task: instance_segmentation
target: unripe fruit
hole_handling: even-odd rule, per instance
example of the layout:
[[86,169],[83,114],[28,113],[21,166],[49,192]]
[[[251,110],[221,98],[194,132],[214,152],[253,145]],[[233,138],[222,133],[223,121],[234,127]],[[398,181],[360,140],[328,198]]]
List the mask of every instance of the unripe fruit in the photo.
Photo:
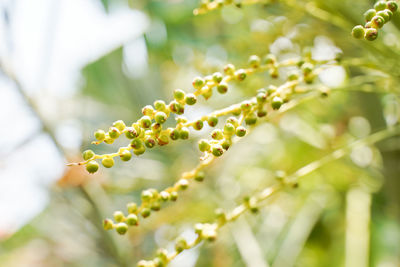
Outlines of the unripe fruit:
[[301,69],[302,69],[304,75],[308,75],[311,74],[312,70],[313,72],[314,66],[314,65],[310,63],[304,63]]
[[143,208],[140,213],[142,214],[140,215],[144,218],[146,218],[150,216],[151,214],[151,210],[148,208]]
[[200,130],[202,129],[204,124],[202,120],[198,120],[193,124],[193,128],[196,130]]
[[278,68],[274,67],[273,68],[269,70],[269,75],[270,73],[271,78],[274,78],[275,79],[279,77],[279,73]]
[[141,195],[141,199],[143,202],[147,202],[151,200],[153,197],[153,195],[151,191],[149,190],[145,190],[143,191],[142,191]]
[[169,105],[169,109],[170,111],[179,115],[183,114],[184,112],[184,107],[182,105],[175,101],[172,101]]
[[128,150],[124,150],[120,155],[121,160],[124,161],[129,161],[131,159],[132,155],[130,151]]
[[223,77],[223,75],[219,72],[217,72],[213,74],[212,77],[213,81],[217,83],[220,83],[222,81]]
[[365,31],[365,35],[364,38],[369,41],[374,41],[378,36],[378,31],[374,28],[370,28]]
[[104,140],[105,143],[108,144],[112,144],[114,141],[113,137],[112,139],[108,134],[106,134],[106,138]]
[[228,150],[232,144],[232,143],[231,139],[226,139],[221,143],[221,147],[225,150]]
[[184,127],[181,129],[179,134],[181,139],[185,140],[189,138],[189,132],[188,128]]
[[233,135],[235,132],[235,127],[234,125],[230,123],[226,123],[224,126],[223,132],[225,136],[226,135],[230,136]]
[[201,171],[199,171],[195,174],[194,178],[196,181],[201,182],[203,181],[205,177],[205,173]]
[[239,137],[241,137],[245,136],[246,132],[247,132],[246,128],[242,127],[244,126],[241,126],[237,127],[236,131],[236,135]]
[[376,11],[380,11],[386,9],[387,5],[388,4],[384,1],[379,1],[375,3],[374,8]]
[[167,263],[168,259],[168,251],[165,249],[159,248],[161,249],[158,249],[156,253],[158,259],[159,258],[164,264]]
[[181,101],[185,99],[185,92],[183,90],[177,89],[174,92],[174,99],[178,101]]
[[115,127],[110,127],[110,128],[108,133],[111,138],[114,139],[118,138],[120,135],[120,131]]
[[249,61],[249,65],[253,68],[257,68],[259,67],[261,62],[260,58],[256,55],[252,55],[251,57],[250,55]]
[[179,138],[179,130],[175,129],[171,129],[169,135],[169,137],[173,140],[178,140]]
[[186,190],[188,188],[189,184],[188,180],[186,179],[180,179],[178,182],[178,186],[180,190]]
[[158,201],[154,202],[151,204],[151,210],[155,211],[159,211],[161,208],[160,202]]
[[119,233],[120,235],[124,235],[127,232],[128,228],[127,224],[122,222],[120,223],[118,223],[115,228],[118,234]]
[[138,135],[136,131],[133,127],[127,127],[126,130],[125,135],[128,139],[132,139],[138,136]]
[[258,94],[257,92],[256,100],[257,98],[257,103],[260,104],[264,103],[266,101],[266,97],[267,97],[265,92],[259,92]]
[[113,127],[116,127],[119,131],[123,131],[124,130],[126,126],[124,122],[121,120],[117,120],[119,121],[115,121],[113,124]]
[[102,165],[107,168],[109,168],[113,167],[114,163],[114,159],[111,157],[106,157],[102,159]]
[[146,136],[145,142],[145,146],[149,148],[153,148],[156,144],[155,138],[154,140],[153,138],[148,136],[147,138]]
[[220,82],[222,83],[218,84],[217,89],[217,91],[221,94],[225,94],[228,90],[228,84],[225,82]]
[[297,72],[291,72],[288,76],[288,80],[291,81],[293,81],[298,80],[299,76]]
[[151,131],[155,134],[160,133],[162,129],[162,125],[160,123],[156,122],[155,124],[154,122],[151,126]]
[[267,89],[267,94],[268,96],[276,92],[277,88],[276,86],[272,85],[270,85]]
[[129,203],[127,205],[127,210],[129,214],[132,214],[137,212],[137,204],[133,202]]
[[363,26],[359,25],[357,26],[355,26],[352,31],[352,36],[357,39],[362,39],[364,37],[365,31]]
[[219,145],[214,145],[212,148],[212,154],[216,157],[220,157],[223,153],[223,148]]
[[382,28],[385,23],[385,21],[383,17],[377,15],[373,17],[371,21],[372,27],[377,28]]
[[113,229],[113,223],[110,219],[107,219],[103,220],[103,226],[104,230],[109,230]]
[[192,83],[194,88],[196,89],[200,89],[204,86],[205,82],[203,78],[199,77],[198,77],[194,78],[194,79]]
[[139,149],[144,146],[143,145],[142,141],[138,138],[136,138],[132,140],[130,146],[134,149]]
[[133,153],[138,156],[144,153],[145,152],[145,148],[143,145],[141,148],[137,149],[133,149]]
[[192,105],[196,104],[197,100],[197,97],[193,94],[187,94],[185,100],[186,104],[191,105]]
[[239,125],[239,124],[238,120],[234,117],[230,117],[225,121],[228,123],[230,123],[236,127],[240,126]]
[[165,102],[161,100],[158,100],[154,102],[154,106],[157,111],[164,111],[166,108],[166,104]]
[[252,107],[252,103],[249,101],[244,101],[241,105],[241,109],[243,112],[247,112],[250,111],[251,107]]
[[277,96],[276,96],[272,99],[271,103],[271,107],[275,110],[277,110],[282,106],[283,102],[282,98],[281,98]]
[[94,157],[95,155],[95,153],[91,150],[85,150],[82,155],[84,160],[88,160]]
[[150,105],[146,105],[146,106],[142,108],[142,114],[146,116],[149,116],[151,118],[153,116],[154,112],[154,110],[152,106]]
[[157,138],[157,142],[160,146],[167,145],[169,143],[169,139],[168,135],[164,134],[162,134]]
[[237,80],[242,81],[247,77],[247,75],[244,69],[240,69],[235,72],[235,76]]
[[235,71],[235,66],[232,64],[227,64],[224,68],[224,72],[228,75],[233,75]]
[[99,166],[99,165],[96,161],[92,160],[93,161],[89,161],[86,165],[86,170],[90,173],[94,173],[98,170]]
[[224,136],[222,131],[220,129],[216,129],[211,132],[211,137],[216,140],[222,140]]
[[390,11],[388,12],[393,13],[389,10],[385,10],[377,12],[376,16],[379,16],[383,18],[384,19],[384,23],[386,23],[390,21],[391,17],[391,15],[386,11]]
[[200,139],[202,140],[199,140],[198,144],[199,148],[200,151],[203,152],[209,151],[211,147],[208,141],[209,140],[204,139]]
[[264,64],[274,64],[276,62],[276,58],[273,54],[269,54],[265,56],[264,60]]
[[156,122],[161,124],[165,122],[167,120],[167,116],[164,112],[160,111],[159,111],[155,114],[154,118]]
[[170,198],[170,193],[166,192],[168,191],[163,191],[161,192],[160,193],[160,199],[163,201],[168,201]]
[[374,9],[370,9],[368,10],[364,13],[364,17],[367,23],[369,21],[376,15],[376,10]]
[[387,7],[391,12],[395,12],[398,8],[398,5],[396,1],[388,1],[387,3]]
[[267,115],[267,111],[263,110],[264,109],[259,109],[257,112],[257,117],[262,118],[260,117],[265,117]]
[[130,226],[133,226],[138,225],[138,219],[136,214],[129,214],[126,219],[126,224]]
[[104,131],[99,129],[100,130],[98,130],[94,133],[94,137],[99,141],[103,141],[105,139],[106,135]]
[[215,127],[218,123],[218,118],[214,116],[209,116],[207,120],[208,125],[211,127]]
[[117,222],[121,222],[123,221],[125,217],[123,213],[120,211],[115,211],[113,215],[114,216],[114,220]]
[[143,116],[139,121],[141,127],[145,129],[151,128],[150,127],[152,123],[151,120],[152,119],[148,116]]
[[170,193],[170,197],[171,201],[176,201],[178,198],[178,193],[174,191]]
[[176,242],[175,247],[176,252],[180,253],[181,252],[185,249],[187,248],[187,242],[184,238],[180,237]]

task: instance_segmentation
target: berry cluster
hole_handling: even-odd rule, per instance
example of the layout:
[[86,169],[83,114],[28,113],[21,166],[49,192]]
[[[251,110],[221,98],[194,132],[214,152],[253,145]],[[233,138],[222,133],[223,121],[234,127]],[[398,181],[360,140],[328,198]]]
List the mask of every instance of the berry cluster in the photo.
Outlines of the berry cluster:
[[205,14],[206,13],[223,7],[229,5],[233,5],[237,7],[237,8],[241,8],[244,5],[246,5],[258,3],[265,3],[269,1],[267,0],[202,0],[200,3],[199,7],[194,10],[193,13],[195,15]]
[[376,2],[373,9],[369,9],[364,13],[364,17],[367,23],[364,26],[360,25],[355,26],[352,31],[353,38],[360,39],[364,38],[366,40],[371,41],[375,40],[378,36],[378,29],[382,28],[384,24],[390,21],[392,17],[394,12],[398,9],[398,5],[396,1],[390,0],[381,0]]

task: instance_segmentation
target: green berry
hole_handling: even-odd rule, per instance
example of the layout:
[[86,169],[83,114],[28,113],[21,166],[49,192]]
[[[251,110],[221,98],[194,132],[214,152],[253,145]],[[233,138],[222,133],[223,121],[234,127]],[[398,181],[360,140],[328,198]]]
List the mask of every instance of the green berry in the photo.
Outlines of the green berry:
[[212,148],[212,154],[216,157],[220,157],[223,153],[223,147],[222,149],[221,145],[214,145]]
[[132,127],[127,127],[126,130],[125,135],[128,139],[132,139],[137,137],[138,135],[136,130]]
[[151,210],[148,208],[143,208],[140,213],[142,214],[140,215],[144,218],[146,218],[150,216],[151,214]]
[[249,65],[253,68],[257,68],[259,67],[261,62],[260,58],[256,55],[252,55],[251,57],[250,55],[249,61]]
[[145,147],[143,146],[138,149],[133,149],[133,153],[138,156],[144,153],[145,151]]
[[232,143],[231,139],[225,139],[221,144],[221,145],[224,150],[228,150],[232,144]]
[[207,100],[208,99],[212,96],[213,93],[212,88],[207,87],[209,86],[204,86],[202,90],[203,92],[202,96]]
[[222,131],[220,129],[216,129],[211,132],[211,137],[215,140],[222,140],[224,136]]
[[259,118],[264,117],[267,115],[267,111],[263,110],[264,109],[259,109],[257,112],[257,117],[261,117]]
[[118,138],[120,135],[120,131],[115,127],[110,127],[110,128],[108,133],[111,138],[114,139]]
[[210,116],[207,118],[207,122],[210,127],[215,127],[218,123],[218,117],[214,116]]
[[223,132],[225,136],[226,135],[230,136],[233,135],[235,132],[235,127],[234,125],[230,123],[226,123],[224,126]]
[[372,23],[371,22],[367,22],[364,26],[365,29],[372,28]]
[[89,161],[86,165],[86,170],[90,173],[94,173],[99,169],[99,165],[96,161],[92,160],[93,161]]
[[257,116],[253,113],[245,117],[245,123],[248,125],[254,125],[257,121]]
[[374,8],[376,11],[380,11],[386,9],[387,5],[386,1],[379,1],[375,3]]
[[382,17],[377,15],[373,17],[371,21],[372,27],[377,28],[382,28],[385,23],[385,19]]
[[124,161],[129,161],[131,159],[132,155],[130,151],[128,150],[124,150],[120,155],[121,160]]
[[141,199],[143,202],[147,202],[151,200],[153,197],[153,195],[151,191],[149,190],[145,190],[143,191],[142,191],[141,195]]
[[169,134],[169,138],[170,136],[171,140],[178,140],[179,138],[179,130],[172,128],[168,128],[170,129]]
[[220,82],[222,83],[218,84],[217,89],[217,91],[221,94],[225,94],[228,90],[228,84],[225,82]]
[[236,135],[239,137],[241,137],[245,136],[246,132],[247,132],[246,128],[242,127],[244,126],[241,126],[237,127],[236,131]]
[[185,93],[184,91],[180,89],[176,89],[174,92],[174,99],[178,101],[181,101],[185,99]]
[[158,136],[157,141],[157,143],[161,146],[167,145],[169,142],[169,136],[165,134],[160,134],[162,135]]
[[117,222],[122,222],[125,218],[124,214],[120,211],[115,211],[113,215],[114,216],[114,220]]
[[217,72],[213,74],[212,77],[213,81],[217,83],[220,83],[223,79],[223,75],[219,72]]
[[160,111],[159,111],[155,114],[154,118],[156,122],[161,124],[165,122],[167,120],[167,116],[164,112]]
[[174,191],[170,193],[170,197],[171,201],[176,201],[178,198],[178,193]]
[[146,137],[145,142],[145,146],[148,148],[152,148],[156,145],[156,141],[151,137],[147,136],[149,137]]
[[181,252],[186,249],[187,249],[188,245],[187,246],[187,242],[184,238],[180,237],[176,242],[175,247],[176,252],[180,253]]
[[250,111],[251,107],[252,107],[252,103],[249,101],[244,101],[241,105],[241,110],[246,113],[246,112]]
[[199,149],[201,152],[205,152],[209,151],[211,147],[209,142],[207,141],[209,140],[204,139],[200,139],[198,143]]
[[289,72],[288,79],[289,81],[293,81],[298,80],[299,76],[297,72],[291,72],[290,74]]
[[184,112],[184,107],[182,105],[175,101],[172,101],[169,105],[169,109],[170,111],[179,115],[183,114]]
[[258,104],[263,104],[266,100],[267,95],[266,94],[265,92],[259,92],[258,94],[257,92],[256,99]]
[[185,98],[185,100],[186,104],[191,105],[192,105],[196,104],[197,100],[197,97],[193,94],[187,94]]
[[267,88],[266,92],[267,90],[267,95],[269,96],[274,93],[276,92],[277,88],[276,86],[272,85],[271,85]]
[[160,193],[160,199],[163,201],[168,201],[170,198],[170,193],[166,192],[168,191],[163,191],[161,192]]
[[264,60],[264,64],[274,64],[276,62],[276,58],[273,54],[269,54],[265,56]]
[[387,11],[391,12],[392,13],[390,10],[385,10],[377,12],[376,16],[379,16],[383,18],[384,19],[384,23],[386,23],[390,21],[391,17],[391,16]]
[[123,235],[127,232],[128,228],[127,224],[122,222],[121,222],[117,224],[115,228],[118,234]]
[[103,220],[103,226],[104,230],[109,230],[113,229],[113,224],[112,220],[108,219],[104,219],[106,220]]
[[143,145],[143,144],[141,140],[142,139],[136,138],[132,140],[130,146],[134,149],[139,149],[144,146]]
[[235,66],[232,64],[227,64],[224,68],[224,72],[228,75],[233,75],[235,71]]
[[272,108],[276,110],[277,110],[282,106],[283,102],[282,98],[281,98],[277,96],[276,96],[272,99],[271,104]]
[[137,204],[133,202],[127,204],[127,209],[129,214],[133,214],[137,212]]
[[205,82],[203,78],[199,77],[198,77],[194,78],[194,79],[192,83],[194,88],[196,89],[200,89],[204,86]]
[[376,14],[376,10],[374,9],[370,9],[368,10],[364,13],[364,17],[366,21],[366,22],[371,21],[371,20]]
[[163,263],[167,263],[168,259],[168,251],[165,249],[161,248],[157,250],[156,254],[157,258],[159,258]]
[[114,141],[113,137],[112,139],[107,133],[106,136],[104,140],[105,143],[108,144],[112,144]]
[[189,138],[189,132],[188,128],[184,127],[180,130],[179,136],[180,134],[180,139],[185,140]]
[[136,214],[129,214],[126,219],[126,224],[130,226],[133,226],[138,225],[138,219]]
[[82,155],[84,160],[88,160],[94,157],[95,155],[95,153],[91,150],[85,150]]
[[165,102],[161,100],[158,100],[154,102],[154,106],[157,111],[164,111],[166,108],[166,104]]
[[201,130],[203,128],[203,124],[204,125],[202,120],[196,120],[198,121],[194,122],[193,127],[195,130]]
[[145,129],[151,128],[150,127],[152,123],[151,118],[148,116],[143,116],[139,121],[141,127]]
[[151,210],[155,211],[159,211],[161,209],[161,205],[159,201],[155,201],[157,202],[153,202],[151,205]]
[[194,178],[196,181],[201,182],[203,181],[205,177],[205,173],[201,171],[199,171],[195,174]]
[[155,134],[156,134],[160,133],[162,129],[162,125],[160,123],[156,122],[157,123],[153,123],[151,126],[151,131]]
[[230,123],[236,127],[240,126],[239,125],[239,121],[234,117],[230,117],[225,121],[228,123]]
[[119,131],[123,131],[124,130],[126,126],[124,122],[122,120],[118,120],[113,123],[113,127],[116,127]]
[[246,71],[244,69],[240,69],[235,72],[235,76],[237,80],[242,81],[247,77]]
[[278,68],[275,67],[269,70],[269,75],[270,73],[271,78],[277,79],[279,77],[279,73]]
[[142,108],[142,113],[145,117],[146,116],[152,117],[154,113],[154,110],[152,106],[150,105],[146,105],[146,106]]
[[106,157],[102,159],[102,165],[107,168],[109,168],[113,167],[114,163],[114,159],[111,157]]
[[314,65],[310,63],[304,63],[302,67],[302,70],[304,75],[308,75],[311,74],[314,68]]
[[388,1],[387,3],[387,7],[391,12],[395,12],[398,8],[398,5],[396,1]]
[[177,183],[180,190],[186,190],[188,188],[189,184],[188,180],[186,179],[180,179]]
[[378,31],[374,28],[370,28],[365,31],[365,35],[364,38],[369,41],[374,41],[378,36]]
[[357,26],[355,26],[352,31],[352,36],[357,39],[362,39],[364,37],[365,31],[363,26],[359,25]]
[[98,130],[94,133],[94,137],[99,141],[103,141],[105,139],[106,135],[104,131],[99,129],[100,130]]

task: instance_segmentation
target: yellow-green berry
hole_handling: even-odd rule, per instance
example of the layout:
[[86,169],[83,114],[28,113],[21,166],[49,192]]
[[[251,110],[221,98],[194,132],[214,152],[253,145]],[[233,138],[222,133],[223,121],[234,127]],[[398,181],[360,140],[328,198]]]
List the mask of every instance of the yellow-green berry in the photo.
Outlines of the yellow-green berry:
[[127,210],[129,214],[132,214],[137,212],[137,204],[133,202],[129,203],[127,205]]
[[227,118],[226,122],[229,123],[230,123],[236,127],[239,126],[239,122],[236,117],[230,116],[232,117]]
[[133,226],[138,225],[138,219],[136,214],[129,214],[126,218],[126,224],[130,226]]
[[161,100],[158,100],[154,102],[154,106],[157,111],[164,111],[166,108],[166,104],[165,102]]
[[155,114],[154,118],[156,122],[162,124],[167,120],[167,116],[164,112],[160,111],[159,111]]
[[141,199],[143,202],[147,202],[151,200],[153,197],[153,193],[149,190],[146,190],[142,191],[141,195]]
[[104,230],[109,230],[113,229],[113,224],[112,220],[108,219],[104,219],[103,222],[103,226]]
[[113,167],[114,163],[114,159],[111,157],[106,157],[102,159],[102,165],[107,168],[109,168]]
[[110,127],[110,128],[108,133],[111,138],[114,139],[118,138],[120,135],[120,131],[115,127]]
[[[377,14],[375,15],[382,17],[384,19],[384,23],[386,23],[390,21],[392,12],[389,10],[384,10],[377,12]],[[388,11],[391,13],[386,12]]]
[[202,129],[204,124],[203,125],[203,121],[199,119],[199,121],[198,119],[195,123],[194,121],[193,128],[196,130],[200,130]]
[[149,116],[150,118],[153,117],[154,111],[153,107],[150,105],[146,105],[146,106],[142,108],[142,114],[145,116]]
[[115,221],[118,222],[122,222],[125,218],[124,214],[120,211],[115,211],[113,215]]
[[257,68],[259,67],[261,62],[260,58],[256,55],[252,55],[251,57],[250,55],[249,62],[248,60],[250,66],[253,68]]
[[308,75],[311,74],[314,68],[314,65],[310,63],[304,63],[301,68],[303,72],[304,75]]
[[85,150],[82,154],[84,160],[88,160],[94,157],[95,155],[95,153],[91,150]]
[[264,64],[274,64],[276,62],[276,58],[273,54],[269,54],[265,56],[264,60]]
[[222,140],[224,136],[223,132],[219,129],[216,129],[211,132],[211,137],[216,140]]
[[380,11],[386,9],[387,5],[386,1],[382,1],[384,0],[380,1],[379,1],[375,3],[374,8],[376,11]]
[[372,27],[377,28],[382,28],[385,23],[385,19],[382,17],[377,15],[373,17],[371,21]]
[[235,76],[237,80],[242,81],[246,78],[247,75],[245,70],[244,69],[240,69],[235,72]]
[[181,237],[176,241],[175,248],[176,252],[180,253],[181,252],[186,249],[187,249],[187,241],[182,237]]
[[182,128],[181,129],[179,135],[180,135],[180,139],[181,139],[185,140],[189,138],[189,132],[188,128],[184,127]]
[[235,71],[235,66],[232,64],[227,64],[224,68],[224,72],[228,75],[233,75]]
[[396,1],[388,1],[387,3],[387,7],[391,12],[395,12],[398,8],[398,5]]
[[157,141],[157,143],[161,146],[167,145],[169,143],[169,139],[168,135],[164,134],[160,134],[162,135],[158,136]]
[[210,116],[207,118],[207,122],[210,127],[215,127],[218,123],[218,117],[214,116]]
[[161,208],[160,202],[158,201],[156,201],[152,203],[151,206],[151,210],[155,211],[159,211]]
[[191,105],[192,105],[196,104],[197,100],[197,97],[193,94],[189,93],[191,94],[187,94],[185,98],[185,100],[186,104]]
[[168,191],[163,191],[161,192],[160,193],[160,199],[163,201],[168,201],[170,198],[170,193],[166,192]]
[[185,93],[184,91],[180,89],[176,89],[174,92],[174,99],[178,101],[183,101],[185,98]]
[[366,21],[366,22],[371,21],[371,20],[376,14],[376,10],[374,9],[370,9],[368,10],[364,13],[364,17]]
[[225,138],[221,144],[221,146],[224,150],[228,150],[232,144],[232,142],[230,138],[229,139],[227,138],[226,140]]
[[226,135],[230,136],[233,135],[235,132],[235,127],[234,125],[230,123],[226,123],[224,126],[223,132],[225,136]]
[[180,179],[177,183],[180,190],[186,190],[188,188],[189,184],[188,180],[186,179]]
[[145,151],[145,147],[143,146],[137,149],[133,149],[133,153],[138,156],[144,153]]
[[246,128],[242,127],[244,126],[240,126],[238,127],[237,127],[236,131],[236,135],[239,137],[241,137],[245,136],[247,131]]
[[198,143],[199,149],[201,152],[205,152],[209,151],[211,147],[209,142],[207,141],[209,140],[204,139],[200,139]]
[[196,89],[200,89],[204,86],[205,82],[203,78],[199,77],[195,77],[197,78],[194,78],[192,83],[194,88]]
[[132,155],[130,151],[129,150],[125,150],[121,152],[120,157],[122,161],[129,161],[131,159]]
[[222,82],[218,84],[217,87],[217,91],[221,94],[225,94],[228,90],[228,84],[226,82]]
[[219,72],[217,72],[213,74],[212,77],[213,81],[217,83],[220,83],[223,79],[223,75]]
[[156,143],[155,139],[149,136],[147,138],[146,136],[145,142],[145,146],[149,148],[153,148],[156,144]]
[[106,135],[106,133],[102,130],[101,129],[97,130],[94,134],[94,137],[99,141],[103,141],[105,139]]
[[139,148],[143,147],[143,143],[142,143],[141,139],[137,138],[134,138],[131,142],[130,146],[134,149],[141,149]]
[[223,153],[223,149],[221,145],[213,145],[212,150],[212,154],[216,157],[220,157]]
[[357,25],[359,26],[355,26],[352,30],[352,36],[357,39],[362,39],[364,37],[365,31],[363,26],[361,25]]
[[122,222],[121,222],[117,224],[115,228],[118,234],[123,235],[127,232],[128,228],[127,224]]
[[203,171],[199,171],[195,174],[194,178],[196,181],[201,182],[203,181],[205,177],[205,173]]
[[378,37],[378,33],[377,29],[373,28],[369,28],[365,31],[365,35],[364,38],[369,41],[373,41]]
[[143,218],[146,218],[150,216],[151,214],[151,210],[148,208],[143,208],[140,213]]
[[122,120],[118,120],[113,123],[113,127],[116,127],[119,131],[123,131],[124,130],[126,126],[124,122]]
[[92,160],[93,161],[89,161],[86,165],[86,170],[90,173],[94,173],[99,169],[99,165],[96,161]]
[[249,115],[245,117],[245,123],[248,125],[254,125],[257,121],[257,116],[253,113],[249,114]]
[[276,96],[272,99],[271,104],[272,108],[276,110],[277,110],[282,106],[283,102],[282,98],[278,97],[280,96]]
[[176,201],[178,198],[178,193],[174,191],[170,193],[170,197],[171,201]]
[[148,116],[143,116],[139,121],[141,127],[145,129],[151,128],[150,127],[152,123],[151,118]]

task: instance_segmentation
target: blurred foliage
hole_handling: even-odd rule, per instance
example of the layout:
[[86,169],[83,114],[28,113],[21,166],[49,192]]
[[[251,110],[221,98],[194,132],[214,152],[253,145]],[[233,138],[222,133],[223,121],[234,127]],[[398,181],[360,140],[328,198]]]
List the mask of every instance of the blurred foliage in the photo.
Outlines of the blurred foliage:
[[[206,182],[189,187],[176,204],[171,204],[122,237],[113,232],[104,232],[101,226],[102,219],[111,215],[114,210],[124,209],[126,202],[139,200],[141,190],[151,187],[161,189],[173,183],[180,173],[189,170],[197,164],[199,154],[196,148],[196,140],[176,143],[172,146],[154,150],[128,164],[117,163],[117,167],[93,176],[87,175],[83,170],[70,169],[52,190],[51,200],[46,210],[12,236],[0,243],[0,266],[132,266],[140,259],[153,257],[157,247],[170,247],[174,239],[195,223],[211,221],[214,217],[214,208],[230,209],[240,202],[243,196],[259,190],[271,184],[276,170],[283,170],[290,173],[337,148],[359,138],[359,132],[348,128],[352,121],[367,122],[373,132],[387,127],[387,116],[399,116],[400,44],[400,17],[398,12],[374,43],[355,40],[349,35],[353,26],[363,21],[362,11],[373,5],[373,1],[352,0],[334,1],[275,1],[271,4],[246,6],[242,8],[229,7],[197,17],[191,14],[199,1],[173,1],[139,0],[129,2],[131,8],[141,10],[149,16],[151,24],[144,36],[148,57],[142,76],[128,74],[124,59],[124,46],[83,68],[85,82],[77,98],[80,104],[76,106],[84,128],[82,150],[89,148],[93,130],[105,127],[118,118],[130,122],[139,118],[141,108],[157,99],[171,100],[172,91],[176,88],[189,89],[193,76],[210,74],[229,62],[243,66],[251,54],[265,55],[277,38],[284,36],[295,44],[286,52],[299,53],[302,47],[313,46],[321,35],[343,51],[343,64],[347,76],[341,90],[334,90],[328,98],[307,101],[276,120],[261,126],[239,143],[207,170]],[[277,195],[256,215],[245,215],[243,220],[223,229],[215,243],[204,244],[178,259],[175,266],[247,266],[247,262],[239,242],[253,239],[263,261],[275,266],[345,266],[346,258],[354,256],[346,254],[346,212],[349,191],[358,188],[372,197],[370,213],[371,223],[365,235],[369,236],[369,266],[400,266],[400,138],[395,137],[366,149],[373,157],[367,162],[358,163],[353,157],[346,157],[330,164],[302,179],[299,190],[288,190]],[[227,96],[217,96],[207,102],[200,100],[200,110],[194,116],[234,103],[254,94],[256,89],[279,83],[266,75],[260,74],[235,87]],[[126,3],[122,1],[102,1],[106,10],[112,13],[113,7]],[[307,212],[315,206],[314,200],[322,206],[312,217]],[[301,132],[293,130],[292,124],[306,125]],[[111,149],[101,145],[95,150],[107,152]],[[317,138],[324,145],[318,146],[310,136]],[[361,136],[369,134],[361,127]],[[305,214],[309,220],[298,221]],[[250,232],[243,231],[243,227],[250,227]],[[200,133],[205,136],[209,129]]]

